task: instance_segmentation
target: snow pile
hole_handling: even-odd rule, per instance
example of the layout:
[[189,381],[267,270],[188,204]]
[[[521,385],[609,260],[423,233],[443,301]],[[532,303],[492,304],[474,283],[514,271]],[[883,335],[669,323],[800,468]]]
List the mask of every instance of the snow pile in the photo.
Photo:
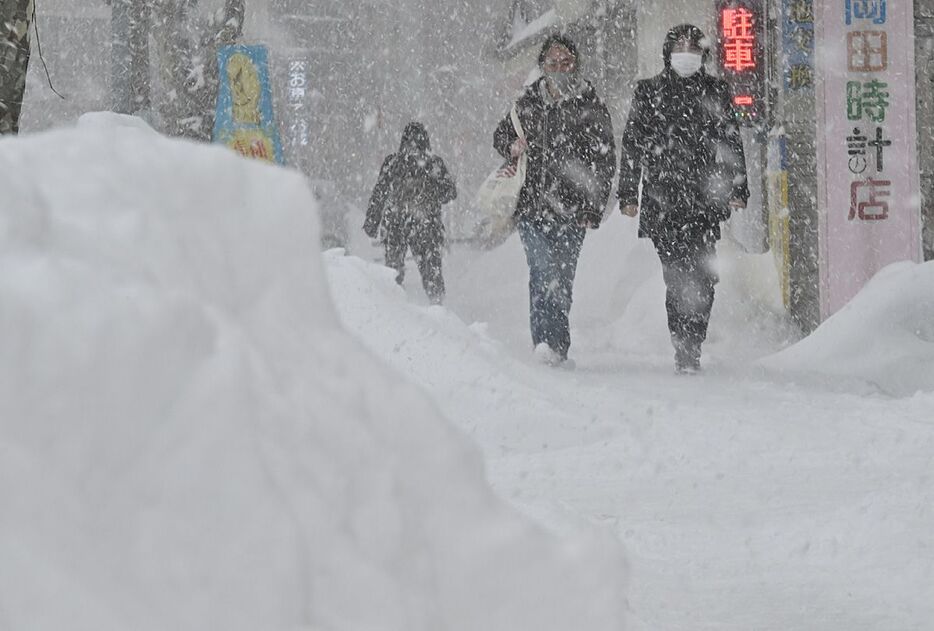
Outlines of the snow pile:
[[869,384],[872,388],[894,396],[909,396],[919,391],[934,392],[934,263],[917,264],[904,262],[891,265],[880,271],[852,301],[826,321],[810,336],[784,351],[761,362],[765,367],[790,374],[828,375],[850,379]]
[[[567,397],[560,403],[542,399],[542,392],[556,392],[577,380],[571,371],[548,369],[532,361],[531,353],[517,357],[499,341],[489,325],[478,321],[468,324],[448,308],[420,305],[398,287],[394,280],[395,273],[387,268],[333,250],[325,254],[326,272],[334,289],[334,301],[344,326],[357,333],[368,349],[431,393],[448,418],[454,419],[479,442],[508,441],[529,450],[541,449],[543,441],[543,429],[565,414],[580,415],[583,406],[576,397]],[[550,449],[561,449],[577,445],[585,437],[574,427],[563,431],[550,431],[546,437]],[[488,460],[488,466],[495,469],[496,463]]]
[[446,423],[421,393],[388,372],[341,329],[330,303],[317,246],[315,212],[305,181],[292,173],[240,159],[223,149],[166,140],[128,119],[97,115],[68,130],[0,142],[0,180],[6,199],[0,210],[0,558],[0,627],[36,630],[130,629],[501,630],[620,630],[625,606],[621,554],[615,543],[580,538],[561,543],[521,519],[497,500],[484,480],[482,462],[474,447]]

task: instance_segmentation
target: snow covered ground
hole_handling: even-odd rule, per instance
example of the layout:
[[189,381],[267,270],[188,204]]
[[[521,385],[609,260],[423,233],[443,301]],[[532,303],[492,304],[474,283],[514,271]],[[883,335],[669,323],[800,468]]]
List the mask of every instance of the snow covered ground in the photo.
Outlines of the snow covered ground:
[[852,304],[801,343],[779,308],[770,258],[722,244],[720,284],[702,376],[675,377],[664,319],[662,275],[650,246],[636,239],[634,222],[615,215],[585,242],[572,314],[575,370],[551,369],[532,363],[528,340],[525,262],[516,239],[487,254],[455,248],[447,258],[448,306],[426,307],[414,268],[401,291],[366,242],[318,256],[313,204],[302,180],[287,172],[241,160],[223,150],[164,140],[130,119],[91,116],[75,129],[0,142],[0,367],[0,630],[221,629],[492,631],[605,630],[660,631],[933,630],[934,614],[934,263],[887,268]]
[[[774,268],[767,255],[747,255],[727,240],[720,245],[721,276],[702,376],[680,377],[673,374],[660,267],[650,245],[635,239],[635,222],[616,215],[585,242],[572,315],[572,372],[534,364],[527,333],[526,272],[520,244],[514,239],[494,252],[479,254],[455,249],[446,261],[450,295],[447,309],[426,306],[413,268],[406,292],[397,289],[385,269],[335,251],[325,257],[341,320],[375,352],[432,394],[445,414],[473,436],[485,452],[492,482],[499,493],[557,532],[573,532],[583,521],[610,526],[624,542],[631,567],[629,627],[634,630],[934,630],[934,264],[896,266],[885,271],[854,303],[801,343],[779,308]],[[370,260],[378,254],[357,242],[355,249]]]

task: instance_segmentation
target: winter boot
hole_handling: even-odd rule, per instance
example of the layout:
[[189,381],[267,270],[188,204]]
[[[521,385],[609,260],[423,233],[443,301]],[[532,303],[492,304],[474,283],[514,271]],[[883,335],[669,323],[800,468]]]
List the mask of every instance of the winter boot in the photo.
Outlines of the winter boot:
[[680,343],[675,345],[675,370],[677,374],[695,374],[701,371],[700,360],[700,350],[699,346],[687,343]]
[[533,353],[536,360],[540,363],[550,366],[555,367],[560,365],[566,361],[566,358],[552,348],[547,343],[543,342],[535,346]]

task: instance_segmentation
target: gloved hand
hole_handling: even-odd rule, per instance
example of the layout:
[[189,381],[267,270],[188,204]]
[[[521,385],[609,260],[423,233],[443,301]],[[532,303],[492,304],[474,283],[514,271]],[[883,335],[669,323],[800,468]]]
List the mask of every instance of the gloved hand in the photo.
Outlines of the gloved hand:
[[638,204],[626,204],[624,205],[620,205],[620,212],[625,216],[632,217],[637,217],[639,210]]
[[578,217],[578,226],[588,229],[596,229],[599,227],[601,218],[598,214],[592,213],[587,213]]

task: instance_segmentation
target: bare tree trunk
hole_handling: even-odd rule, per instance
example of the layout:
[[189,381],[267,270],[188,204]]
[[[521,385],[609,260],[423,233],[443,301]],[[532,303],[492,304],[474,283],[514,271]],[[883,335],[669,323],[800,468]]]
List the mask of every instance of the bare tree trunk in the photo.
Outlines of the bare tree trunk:
[[191,0],[159,0],[154,6],[154,34],[158,52],[162,93],[157,101],[163,133],[209,142],[212,136],[219,82],[217,55],[219,47],[235,43],[242,35],[246,0],[225,0],[223,9],[208,17],[203,17],[195,11],[196,3]]
[[30,52],[29,34],[33,16],[33,0],[0,0],[0,134],[18,134],[20,116],[25,90],[26,76]]

